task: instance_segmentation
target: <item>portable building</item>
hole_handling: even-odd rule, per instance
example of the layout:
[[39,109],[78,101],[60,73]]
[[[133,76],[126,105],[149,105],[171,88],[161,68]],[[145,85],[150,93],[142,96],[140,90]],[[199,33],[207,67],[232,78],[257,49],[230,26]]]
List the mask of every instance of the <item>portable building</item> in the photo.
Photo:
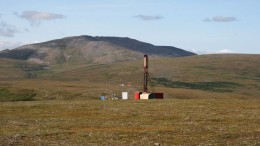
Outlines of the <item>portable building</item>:
[[128,98],[128,92],[122,92],[122,99],[127,100]]
[[143,93],[140,95],[140,99],[155,99],[155,94],[151,93]]

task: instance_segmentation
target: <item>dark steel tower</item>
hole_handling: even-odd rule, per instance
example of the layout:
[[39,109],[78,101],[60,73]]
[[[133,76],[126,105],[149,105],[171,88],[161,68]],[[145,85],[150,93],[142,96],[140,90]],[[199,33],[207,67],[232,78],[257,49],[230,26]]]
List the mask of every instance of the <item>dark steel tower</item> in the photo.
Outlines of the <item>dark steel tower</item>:
[[144,79],[143,92],[148,92],[148,87],[147,89],[148,83],[148,55],[144,55]]

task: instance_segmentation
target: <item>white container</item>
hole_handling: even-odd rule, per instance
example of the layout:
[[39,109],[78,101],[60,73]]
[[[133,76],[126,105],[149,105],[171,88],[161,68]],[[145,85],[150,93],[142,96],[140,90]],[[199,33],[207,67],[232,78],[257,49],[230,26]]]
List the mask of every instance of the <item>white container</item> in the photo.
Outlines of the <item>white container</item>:
[[122,98],[123,100],[127,100],[128,98],[128,92],[122,92]]
[[149,95],[151,94],[148,93],[143,93],[140,95],[140,99],[149,99]]
[[153,93],[143,93],[140,95],[140,99],[147,99],[145,100],[150,99],[155,99],[155,94]]

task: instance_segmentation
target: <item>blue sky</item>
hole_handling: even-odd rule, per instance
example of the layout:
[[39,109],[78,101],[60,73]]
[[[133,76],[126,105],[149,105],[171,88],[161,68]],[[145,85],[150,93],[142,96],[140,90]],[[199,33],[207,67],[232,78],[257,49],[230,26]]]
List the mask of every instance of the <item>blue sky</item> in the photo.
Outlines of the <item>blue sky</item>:
[[178,47],[187,50],[202,54],[207,53],[227,53],[232,52],[237,53],[260,54],[260,8],[260,0],[46,0],[42,1],[28,0],[0,0],[0,50],[5,49],[11,49],[24,44],[46,41],[71,36],[83,35],[100,36],[111,36],[128,37],[157,45],[165,45]]

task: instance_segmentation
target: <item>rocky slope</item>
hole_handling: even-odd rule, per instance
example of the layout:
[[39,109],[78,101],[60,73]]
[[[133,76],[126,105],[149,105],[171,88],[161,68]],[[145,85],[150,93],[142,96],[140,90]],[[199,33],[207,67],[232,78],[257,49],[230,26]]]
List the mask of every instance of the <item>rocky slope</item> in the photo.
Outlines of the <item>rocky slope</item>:
[[125,61],[130,61],[142,58],[143,54],[147,54],[151,56],[164,57],[177,57],[197,55],[195,53],[189,52],[175,47],[167,46],[155,46],[151,44],[143,42],[129,38],[115,37],[103,37],[81,36],[76,36],[74,37],[69,37],[61,39],[53,40],[41,43],[27,45],[11,50],[5,50],[0,52],[0,58],[8,58],[22,60],[28,60],[26,61],[42,64],[61,64],[66,62],[71,63],[83,62],[94,63],[99,63],[103,64],[110,63]]

